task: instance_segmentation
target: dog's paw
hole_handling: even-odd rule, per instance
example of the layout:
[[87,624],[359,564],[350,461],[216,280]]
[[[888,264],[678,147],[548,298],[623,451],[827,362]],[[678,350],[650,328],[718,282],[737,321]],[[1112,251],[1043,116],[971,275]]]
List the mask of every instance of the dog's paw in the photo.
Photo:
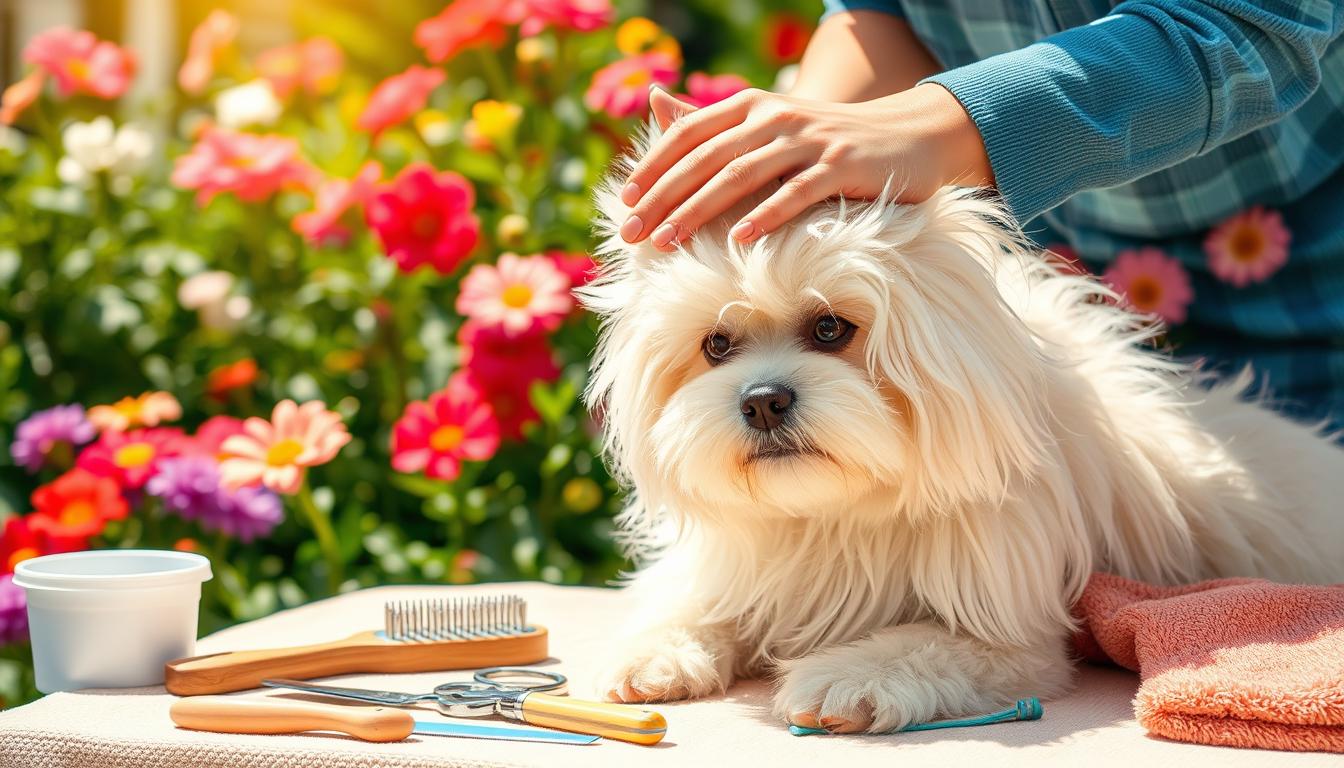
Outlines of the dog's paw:
[[937,682],[921,679],[916,668],[898,659],[888,659],[886,664],[875,665],[861,653],[845,653],[843,648],[789,662],[784,666],[782,683],[774,699],[774,712],[791,724],[828,730],[834,733],[883,732],[895,730],[911,723],[929,720],[941,708]]
[[702,697],[724,690],[729,680],[724,677],[730,670],[722,670],[723,662],[690,633],[682,629],[670,629],[640,639],[629,646],[628,655],[605,676],[606,683],[600,688],[609,701],[629,703],[662,702]]

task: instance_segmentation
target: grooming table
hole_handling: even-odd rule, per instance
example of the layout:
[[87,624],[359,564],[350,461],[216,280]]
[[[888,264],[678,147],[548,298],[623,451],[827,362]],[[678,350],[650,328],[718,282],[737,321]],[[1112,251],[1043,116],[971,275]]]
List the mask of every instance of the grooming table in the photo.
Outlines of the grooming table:
[[[1074,693],[1046,704],[1042,721],[884,736],[793,736],[769,712],[769,685],[755,681],[736,684],[725,696],[689,703],[657,705],[669,723],[667,740],[652,749],[608,740],[590,747],[417,736],[395,744],[369,744],[335,734],[284,736],[227,735],[179,730],[166,715],[173,698],[160,687],[56,694],[0,714],[0,766],[7,768],[94,768],[101,766],[161,768],[236,768],[438,768],[450,766],[719,766],[741,762],[754,766],[973,766],[977,768],[1037,768],[1042,765],[1139,766],[1146,768],[1269,768],[1344,764],[1338,755],[1269,752],[1183,744],[1151,738],[1134,722],[1130,704],[1138,677],[1124,670],[1084,667]],[[224,630],[199,641],[198,653],[310,643],[339,638],[381,622],[383,601],[510,591],[527,598],[530,618],[549,628],[554,662],[545,666],[570,676],[573,694],[588,696],[594,669],[613,653],[609,645],[623,614],[620,591],[595,588],[570,588],[528,583],[458,587],[386,587],[335,597]],[[422,692],[443,681],[469,679],[469,673],[451,673],[342,677],[352,685]]]

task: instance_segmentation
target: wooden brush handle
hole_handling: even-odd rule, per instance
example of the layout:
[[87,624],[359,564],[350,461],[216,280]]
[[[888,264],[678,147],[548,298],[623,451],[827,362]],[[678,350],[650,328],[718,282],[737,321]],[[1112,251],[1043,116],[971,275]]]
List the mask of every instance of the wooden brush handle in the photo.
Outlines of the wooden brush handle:
[[183,728],[223,733],[268,734],[291,734],[312,731],[334,731],[344,733],[364,741],[389,742],[406,739],[412,732],[416,724],[410,712],[384,707],[360,707],[222,696],[200,696],[179,699],[170,706],[170,716],[174,723]]
[[168,691],[180,696],[223,693],[260,687],[264,678],[310,679],[346,674],[408,673],[499,666],[520,666],[540,661],[548,657],[548,637],[545,628],[535,626],[529,633],[481,639],[428,642],[400,642],[388,640],[373,632],[361,633],[339,641],[305,646],[222,653],[168,661],[165,671],[165,684]]
[[664,738],[667,726],[665,718],[659,713],[628,705],[597,702],[531,692],[522,700],[521,711],[523,721],[534,725],[599,736],[644,745],[656,744]]

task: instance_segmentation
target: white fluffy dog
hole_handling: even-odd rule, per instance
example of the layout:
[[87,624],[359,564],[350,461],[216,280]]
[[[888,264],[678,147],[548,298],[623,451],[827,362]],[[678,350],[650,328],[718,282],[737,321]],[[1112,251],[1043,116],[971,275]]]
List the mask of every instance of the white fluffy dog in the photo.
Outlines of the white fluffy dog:
[[838,731],[887,731],[915,721],[989,711],[1024,696],[1058,694],[1069,682],[1070,607],[1094,569],[1163,584],[1242,574],[1292,582],[1344,581],[1344,452],[1310,428],[1281,417],[1244,396],[1251,375],[1205,390],[1193,371],[1141,346],[1155,332],[1092,279],[1061,275],[1013,233],[998,208],[972,193],[946,190],[921,205],[823,203],[781,230],[745,247],[726,236],[726,221],[704,229],[671,255],[624,243],[615,231],[627,213],[616,192],[630,168],[628,159],[600,193],[603,274],[583,296],[604,323],[588,399],[604,416],[610,462],[633,496],[619,524],[640,567],[629,589],[645,611],[631,636],[615,646],[608,696],[622,701],[664,701],[712,694],[742,675],[777,674],[776,714],[792,722]]

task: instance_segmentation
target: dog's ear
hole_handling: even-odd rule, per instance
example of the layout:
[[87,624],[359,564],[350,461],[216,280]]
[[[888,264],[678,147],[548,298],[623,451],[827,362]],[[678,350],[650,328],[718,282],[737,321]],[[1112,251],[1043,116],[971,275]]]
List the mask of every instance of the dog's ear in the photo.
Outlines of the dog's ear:
[[1009,252],[1026,247],[1006,218],[993,204],[965,192],[943,191],[914,211],[918,224],[911,232],[911,215],[897,216],[899,233],[890,255],[885,307],[876,307],[866,347],[869,368],[894,390],[897,408],[908,430],[912,452],[900,480],[909,502],[921,507],[948,508],[968,502],[1001,499],[1013,474],[1032,472],[1048,451],[1046,372],[1043,355],[1027,329],[1003,301],[991,273],[999,265],[1024,263]]

